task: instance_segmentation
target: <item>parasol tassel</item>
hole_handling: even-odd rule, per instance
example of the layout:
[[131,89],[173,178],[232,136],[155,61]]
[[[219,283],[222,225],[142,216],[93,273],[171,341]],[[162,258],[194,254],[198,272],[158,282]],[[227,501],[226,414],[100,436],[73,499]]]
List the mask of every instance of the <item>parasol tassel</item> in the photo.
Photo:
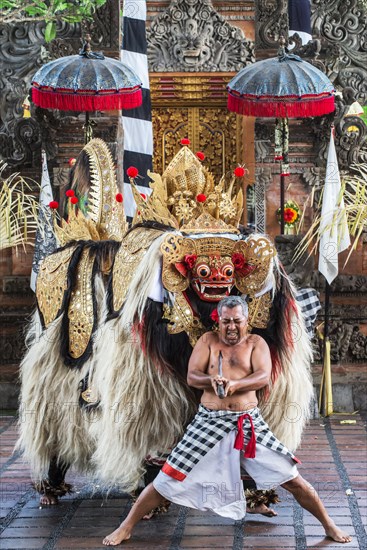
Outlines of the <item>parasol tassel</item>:
[[43,108],[47,108],[63,110],[78,111],[115,110],[130,109],[138,107],[142,104],[142,92],[140,87],[136,89],[132,89],[123,93],[113,94],[102,93],[99,95],[79,95],[76,93],[60,93],[52,91],[45,91],[34,87],[32,91],[32,99],[35,104]]
[[260,102],[256,97],[245,97],[240,95],[236,96],[229,90],[228,98],[228,102],[227,106],[229,110],[245,116],[264,117],[301,118],[320,116],[333,112],[335,109],[334,100],[334,96],[330,94],[329,96],[311,98],[303,97],[297,100],[297,98],[289,98],[289,101],[282,98],[266,101],[262,97]]

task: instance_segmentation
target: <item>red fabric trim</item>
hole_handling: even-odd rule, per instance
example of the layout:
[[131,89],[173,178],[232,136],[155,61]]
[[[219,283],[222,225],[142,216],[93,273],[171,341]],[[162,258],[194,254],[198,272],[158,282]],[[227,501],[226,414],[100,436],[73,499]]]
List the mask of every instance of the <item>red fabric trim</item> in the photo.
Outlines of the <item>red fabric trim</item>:
[[238,429],[235,441],[234,448],[238,450],[242,450],[244,446],[244,434],[243,425],[244,419],[249,419],[251,427],[251,436],[244,453],[244,458],[255,458],[256,454],[256,438],[255,431],[252,419],[249,413],[245,413],[238,418],[237,423],[237,429]]
[[165,463],[162,468],[162,472],[163,472],[169,476],[179,481],[183,481],[186,477],[186,475],[179,471],[175,469],[166,462]]
[[232,95],[244,99],[266,101],[282,101],[292,99],[298,100],[313,99],[317,100],[322,98],[326,98],[332,96],[331,92],[323,92],[319,94],[304,94],[300,96],[295,94],[285,95],[275,96],[277,95],[264,95],[246,94],[242,94],[239,92],[228,87],[227,86],[227,91]]
[[118,93],[102,95],[78,95],[78,93],[69,93],[68,91],[60,92],[42,90],[32,87],[32,99],[33,103],[43,108],[64,110],[69,111],[78,111],[117,110],[130,109],[138,107],[142,104],[142,92],[141,88],[129,90]]
[[232,91],[228,95],[228,101],[227,106],[229,110],[245,116],[264,117],[299,118],[321,116],[333,112],[335,109],[334,96],[330,95],[327,97],[314,96],[314,99],[305,97],[299,98],[272,98],[268,100],[261,98],[238,96],[234,96]]

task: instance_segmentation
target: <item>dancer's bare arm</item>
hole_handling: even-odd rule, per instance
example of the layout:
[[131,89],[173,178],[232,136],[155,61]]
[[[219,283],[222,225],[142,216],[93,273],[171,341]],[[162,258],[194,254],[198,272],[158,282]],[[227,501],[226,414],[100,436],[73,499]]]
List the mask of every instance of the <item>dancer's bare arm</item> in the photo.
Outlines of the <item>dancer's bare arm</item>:
[[207,370],[210,358],[210,344],[213,339],[212,333],[206,333],[199,339],[194,348],[189,363],[187,381],[190,386],[204,390],[213,387],[212,381],[213,377],[207,374]]

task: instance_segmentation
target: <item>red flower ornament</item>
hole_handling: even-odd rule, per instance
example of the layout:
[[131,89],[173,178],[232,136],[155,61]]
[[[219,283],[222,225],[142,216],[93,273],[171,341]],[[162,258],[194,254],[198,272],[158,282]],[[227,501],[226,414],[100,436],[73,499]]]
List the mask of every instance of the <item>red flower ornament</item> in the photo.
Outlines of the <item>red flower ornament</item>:
[[198,194],[196,198],[197,202],[202,203],[204,203],[205,202],[207,198],[205,194]]
[[245,175],[246,171],[243,167],[239,166],[235,168],[233,172],[234,176],[239,177],[243,177]]
[[70,198],[70,202],[75,205],[79,202],[78,198],[75,196],[73,196]]
[[130,166],[127,170],[127,174],[129,178],[136,178],[139,173],[138,169],[136,167],[132,166]]
[[215,323],[219,323],[219,317],[218,310],[216,309],[214,309],[210,315],[210,317],[214,322]]
[[116,201],[120,203],[124,202],[123,201],[123,197],[121,193],[117,193],[115,199],[116,197]]
[[49,202],[49,207],[52,209],[57,209],[59,205],[58,201],[53,201],[55,200]]
[[190,145],[191,142],[190,141],[188,138],[183,138],[183,140],[182,138],[180,142],[181,144],[182,145]]
[[197,255],[193,254],[189,255],[185,255],[184,259],[184,263],[187,268],[191,270],[194,268],[197,259]]
[[242,253],[233,253],[231,258],[236,271],[242,269],[245,264],[245,259]]
[[74,196],[75,194],[74,190],[70,189],[68,189],[65,193],[66,197],[68,197],[69,198]]
[[198,151],[196,154],[196,157],[201,161],[203,161],[205,159],[205,155],[202,151]]

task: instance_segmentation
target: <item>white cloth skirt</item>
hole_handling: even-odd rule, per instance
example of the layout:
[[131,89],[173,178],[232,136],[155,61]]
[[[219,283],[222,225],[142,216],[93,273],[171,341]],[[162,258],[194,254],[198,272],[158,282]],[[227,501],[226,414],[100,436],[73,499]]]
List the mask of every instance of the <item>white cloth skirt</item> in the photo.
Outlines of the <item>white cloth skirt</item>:
[[294,478],[298,475],[297,467],[290,458],[260,444],[256,444],[256,458],[243,458],[243,452],[233,448],[237,431],[233,430],[229,433],[206,454],[194,467],[183,481],[179,481],[162,472],[160,472],[153,482],[155,489],[168,500],[177,504],[201,510],[213,511],[219,515],[237,520],[242,519],[246,512],[246,504],[241,477],[241,466],[254,480],[258,489],[270,489],[282,484]]

